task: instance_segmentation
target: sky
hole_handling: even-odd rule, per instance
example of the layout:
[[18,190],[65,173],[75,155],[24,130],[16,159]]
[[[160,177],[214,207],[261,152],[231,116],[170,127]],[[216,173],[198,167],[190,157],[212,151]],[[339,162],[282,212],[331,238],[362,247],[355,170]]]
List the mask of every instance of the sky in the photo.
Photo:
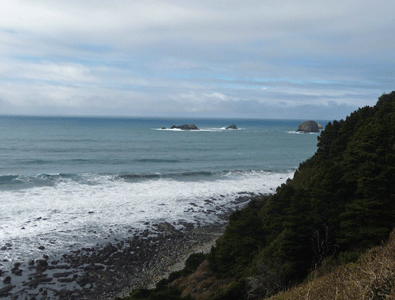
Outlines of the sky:
[[111,0],[2,0],[0,14],[0,115],[49,115],[159,117],[198,117],[337,120],[344,118],[359,107],[374,105],[382,94],[395,90],[395,1],[391,0],[243,0],[183,0]]

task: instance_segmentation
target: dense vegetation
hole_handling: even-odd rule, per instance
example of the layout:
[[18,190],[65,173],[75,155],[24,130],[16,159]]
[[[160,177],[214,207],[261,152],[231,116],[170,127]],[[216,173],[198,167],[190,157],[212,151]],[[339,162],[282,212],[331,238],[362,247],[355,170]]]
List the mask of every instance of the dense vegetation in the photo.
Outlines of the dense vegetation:
[[375,106],[360,108],[344,120],[330,122],[318,138],[318,148],[316,154],[300,165],[293,178],[278,188],[276,194],[267,199],[252,202],[247,208],[234,214],[225,233],[212,250],[209,259],[211,267],[220,277],[233,276],[240,278],[248,276],[250,287],[257,296],[268,296],[283,288],[291,283],[301,281],[328,256],[341,257],[356,257],[351,253],[357,253],[386,239],[395,225],[395,92],[381,96]]
[[355,262],[335,266],[331,265],[330,259],[325,260],[320,267],[310,274],[308,280],[286,291],[280,292],[270,298],[270,300],[306,300],[329,299],[355,300],[366,299],[380,300],[389,299],[394,299],[395,295],[395,231],[392,231],[388,241],[382,245],[371,249],[365,253]]
[[318,150],[312,157],[300,165],[293,178],[278,188],[276,194],[251,201],[245,209],[236,212],[231,216],[228,227],[208,256],[211,269],[218,278],[236,278],[237,280],[228,291],[214,295],[209,299],[262,299],[305,279],[307,275],[320,266],[324,260],[333,264],[355,261],[362,252],[388,238],[395,224],[395,92],[381,96],[374,107],[363,107],[354,112],[344,120],[329,122],[318,138]]

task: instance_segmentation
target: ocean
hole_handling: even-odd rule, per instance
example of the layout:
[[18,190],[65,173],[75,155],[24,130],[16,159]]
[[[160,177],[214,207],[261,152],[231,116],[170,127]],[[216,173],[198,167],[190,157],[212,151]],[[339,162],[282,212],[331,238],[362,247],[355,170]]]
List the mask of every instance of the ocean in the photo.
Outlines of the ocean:
[[[274,193],[277,187],[292,177],[299,164],[313,155],[317,148],[317,133],[305,134],[296,133],[297,125],[306,120],[181,119],[149,118],[63,117],[42,117],[0,116],[0,264],[6,266],[21,260],[25,261],[46,255],[53,256],[83,247],[102,245],[116,239],[121,239],[128,232],[141,232],[160,222],[168,222],[181,231],[186,223],[198,226],[223,222],[218,215],[237,208],[236,198],[245,195]],[[195,124],[201,130],[189,131],[169,128],[173,125],[191,124]],[[239,129],[224,129],[234,123]],[[325,126],[328,121],[316,121]]]

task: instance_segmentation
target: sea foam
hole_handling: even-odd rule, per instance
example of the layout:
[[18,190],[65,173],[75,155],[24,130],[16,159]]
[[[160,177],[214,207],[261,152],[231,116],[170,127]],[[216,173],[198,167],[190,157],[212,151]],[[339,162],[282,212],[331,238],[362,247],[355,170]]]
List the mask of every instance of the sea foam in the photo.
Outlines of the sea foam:
[[44,246],[47,254],[60,254],[66,250],[81,247],[91,247],[117,238],[121,239],[131,231],[136,232],[152,228],[153,224],[164,221],[171,223],[179,230],[183,229],[182,222],[192,223],[196,226],[221,222],[218,215],[236,208],[235,199],[247,191],[254,193],[273,193],[277,186],[293,176],[293,171],[277,172],[253,171],[235,171],[222,173],[216,180],[177,180],[173,178],[158,178],[136,181],[131,181],[124,177],[109,175],[96,175],[86,174],[79,176],[77,180],[70,176],[50,176],[51,184],[18,190],[3,191],[0,196],[0,204],[2,208],[0,222],[0,244],[12,244],[12,250],[3,250],[3,256],[11,262],[21,258],[27,259],[40,254],[39,246]]

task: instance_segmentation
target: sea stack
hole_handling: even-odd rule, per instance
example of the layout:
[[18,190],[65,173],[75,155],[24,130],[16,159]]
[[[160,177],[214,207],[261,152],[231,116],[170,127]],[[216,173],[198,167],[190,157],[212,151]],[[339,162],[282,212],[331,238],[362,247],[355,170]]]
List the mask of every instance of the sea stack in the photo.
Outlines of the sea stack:
[[228,129],[237,129],[237,126],[234,124],[231,125],[225,128]]
[[319,132],[319,130],[320,128],[318,123],[314,121],[310,120],[308,121],[306,121],[298,125],[298,127],[297,131],[300,132]]
[[176,126],[174,125],[170,128],[173,129],[189,130],[199,130],[197,126],[193,124],[183,124],[185,125]]

